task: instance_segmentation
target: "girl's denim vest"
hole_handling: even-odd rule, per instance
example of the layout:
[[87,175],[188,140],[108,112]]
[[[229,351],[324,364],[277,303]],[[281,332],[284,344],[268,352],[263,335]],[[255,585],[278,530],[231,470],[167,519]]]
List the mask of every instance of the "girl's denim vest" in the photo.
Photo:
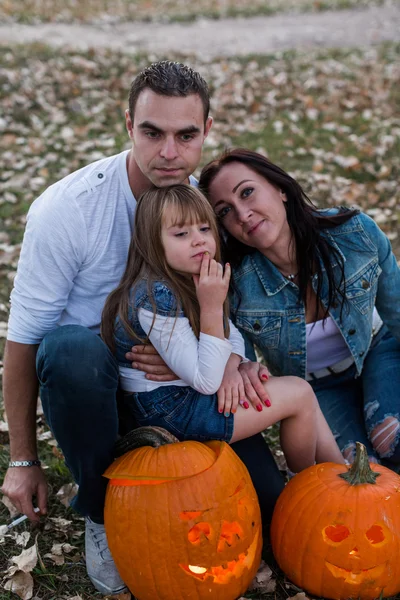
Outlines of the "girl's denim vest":
[[[132,346],[142,344],[147,339],[147,335],[140,325],[138,314],[138,309],[143,308],[152,312],[155,310],[154,306],[157,306],[157,314],[164,316],[183,316],[183,310],[177,310],[177,303],[175,297],[172,292],[167,286],[165,282],[159,281],[154,281],[150,291],[148,288],[148,280],[144,279],[131,291],[128,318],[130,326],[138,338],[131,336],[117,316],[114,338],[115,350],[115,355],[119,366],[128,367],[132,367],[131,362],[127,362],[125,354],[131,351]],[[153,304],[149,298],[153,298]]]
[[[323,234],[339,252],[344,262],[346,301],[342,312],[339,302],[330,309],[330,315],[340,330],[352,354],[359,375],[373,336],[372,315],[375,304],[383,321],[395,337],[400,340],[400,269],[392,252],[389,240],[370,217],[360,214],[353,217],[345,223],[329,230],[324,230]],[[233,276],[238,293],[233,293],[231,299],[231,318],[246,340],[246,356],[255,361],[254,345],[258,348],[274,375],[294,375],[305,378],[306,372],[306,328],[304,303],[298,299],[298,287],[283,276],[275,266],[258,251],[245,257],[240,266],[235,269]],[[323,267],[321,302],[326,308],[328,301],[328,285],[326,273]],[[335,274],[339,272],[339,265],[333,260],[332,265]],[[315,291],[317,287],[317,275],[311,281]],[[324,214],[335,214],[336,209],[330,209]]]

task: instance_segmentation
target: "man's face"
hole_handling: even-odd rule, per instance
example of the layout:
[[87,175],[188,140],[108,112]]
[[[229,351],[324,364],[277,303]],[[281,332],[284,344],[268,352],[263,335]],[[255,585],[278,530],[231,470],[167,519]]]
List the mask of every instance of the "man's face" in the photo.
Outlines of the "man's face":
[[174,184],[185,182],[195,169],[200,161],[202,146],[211,126],[212,121],[210,117],[204,124],[204,110],[200,95],[194,94],[184,97],[169,97],[156,94],[148,88],[140,93],[136,104],[133,124],[127,110],[126,117],[126,123],[128,132],[133,144],[133,156],[142,174],[157,187],[163,187]]

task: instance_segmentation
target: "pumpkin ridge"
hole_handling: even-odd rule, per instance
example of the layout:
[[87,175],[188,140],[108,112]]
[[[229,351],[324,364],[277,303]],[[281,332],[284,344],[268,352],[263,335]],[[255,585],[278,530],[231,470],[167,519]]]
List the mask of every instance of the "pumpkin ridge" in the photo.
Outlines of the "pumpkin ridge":
[[[315,518],[316,528],[318,528],[321,517],[322,518],[325,508],[324,503],[318,501],[322,496],[328,503],[327,490],[323,489],[316,496],[315,492],[310,499],[310,497],[307,498],[307,504],[305,508],[304,513],[311,508],[313,512],[313,518]],[[310,539],[313,534],[312,528],[308,531],[308,535],[304,541],[302,547],[306,549],[305,551],[301,553],[300,570],[299,572],[303,572],[304,568],[304,563],[307,558],[308,560],[308,554],[307,549],[310,545]],[[323,581],[323,574],[321,569],[320,576],[320,582]],[[299,525],[303,516],[299,515],[298,521]],[[316,510],[319,506],[318,517],[316,517]],[[330,497],[335,495],[328,489],[330,493]],[[313,487],[310,491],[310,495],[314,491]],[[318,574],[314,573],[314,577]]]
[[[203,444],[193,441],[188,441],[154,448],[149,446],[138,448],[119,457],[106,469],[103,476],[109,479],[115,479],[119,478],[128,479],[158,478],[175,480],[186,476],[191,477],[204,472],[214,465],[217,459],[214,451]],[[178,457],[181,451],[186,449],[192,453],[197,451],[197,463],[200,470],[193,474],[193,465],[182,460],[180,461],[176,459],[177,454],[175,446],[179,447]],[[192,466],[191,473],[187,475],[187,470]],[[161,450],[163,454],[160,457],[159,453]]]
[[[296,502],[294,505],[294,513],[296,513],[296,519],[299,523],[303,517],[304,512],[308,510],[310,502],[314,500],[314,496],[310,500],[310,494],[312,494],[314,490],[318,490],[317,498],[326,494],[326,490],[321,490],[317,481],[312,481],[312,487],[305,481],[303,486],[300,488],[300,492],[304,491],[303,495],[298,499],[296,493]],[[277,540],[277,547],[284,543],[285,534],[285,530],[288,525],[289,520],[292,515],[290,513],[282,524],[282,515],[280,518],[280,524],[279,529],[282,535]],[[292,502],[291,495],[287,491],[291,491],[291,484],[294,479],[292,479],[287,485],[281,496],[284,507],[285,501]],[[298,513],[299,505],[306,503],[301,514]],[[299,477],[299,473],[296,477]],[[285,511],[283,507],[283,513]]]

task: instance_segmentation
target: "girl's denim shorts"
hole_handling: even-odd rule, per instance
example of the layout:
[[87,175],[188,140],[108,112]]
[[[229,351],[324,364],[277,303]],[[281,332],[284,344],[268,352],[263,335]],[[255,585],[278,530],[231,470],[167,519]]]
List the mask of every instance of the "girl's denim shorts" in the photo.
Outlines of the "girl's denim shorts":
[[203,395],[190,387],[172,386],[162,386],[149,392],[124,392],[124,404],[133,414],[139,426],[157,426],[162,427],[174,434],[180,441],[189,440],[194,440],[202,442],[210,440],[219,440],[229,442],[233,433],[234,414],[226,417],[218,412],[217,394]]

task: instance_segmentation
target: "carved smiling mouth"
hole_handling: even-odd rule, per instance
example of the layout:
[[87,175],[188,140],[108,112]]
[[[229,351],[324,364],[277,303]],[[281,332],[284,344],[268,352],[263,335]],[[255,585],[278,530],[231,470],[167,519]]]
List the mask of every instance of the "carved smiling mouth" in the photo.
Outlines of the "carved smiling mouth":
[[256,534],[252,543],[249,547],[248,550],[240,554],[237,559],[225,562],[219,566],[205,567],[190,565],[179,565],[183,570],[192,576],[202,581],[208,580],[212,579],[214,583],[226,583],[228,578],[235,577],[239,577],[242,575],[244,568],[251,568],[253,565],[258,542],[259,535]]
[[344,579],[346,583],[357,585],[364,582],[364,581],[377,578],[383,575],[386,567],[386,563],[373,567],[369,569],[362,569],[354,571],[342,568],[332,564],[326,561],[325,563],[328,569],[332,574],[336,578],[340,578]]

